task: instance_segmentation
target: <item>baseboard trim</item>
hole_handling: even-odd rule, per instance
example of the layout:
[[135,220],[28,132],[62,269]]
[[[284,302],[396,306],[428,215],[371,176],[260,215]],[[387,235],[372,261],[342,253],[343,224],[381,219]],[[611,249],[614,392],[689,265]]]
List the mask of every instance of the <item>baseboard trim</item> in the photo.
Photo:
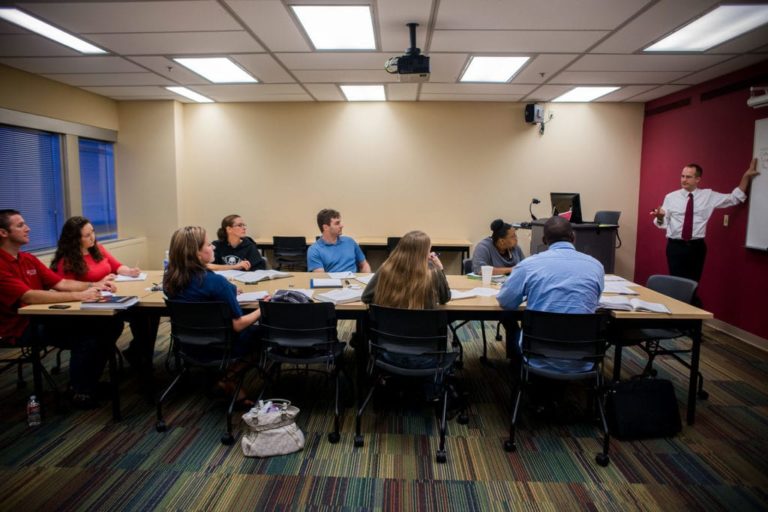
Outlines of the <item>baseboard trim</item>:
[[705,324],[717,330],[730,335],[744,342],[761,350],[768,352],[768,340],[720,320],[714,319],[705,321]]

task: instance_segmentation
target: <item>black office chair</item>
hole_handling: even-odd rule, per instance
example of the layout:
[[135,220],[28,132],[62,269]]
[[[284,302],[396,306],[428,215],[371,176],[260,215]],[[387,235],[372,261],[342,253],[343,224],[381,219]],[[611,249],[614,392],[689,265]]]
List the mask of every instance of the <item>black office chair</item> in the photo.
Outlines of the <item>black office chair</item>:
[[[621,211],[598,211],[595,213],[594,222],[595,224],[614,225],[618,225]],[[617,239],[616,248],[621,248],[622,242],[617,229],[616,234]]]
[[516,451],[516,424],[523,391],[531,374],[544,378],[563,381],[591,380],[604,434],[602,452],[596,456],[596,462],[602,466],[607,466],[610,461],[608,453],[610,437],[607,425],[604,408],[604,392],[602,366],[605,353],[607,317],[601,314],[564,314],[540,312],[527,310],[523,313],[522,330],[522,361],[520,367],[520,377],[518,381],[513,381],[513,396],[512,416],[509,439],[504,443],[504,450],[509,451]]
[[269,386],[275,383],[275,377],[280,375],[283,365],[295,365],[297,371],[300,366],[304,366],[304,372],[311,365],[324,367],[334,381],[334,430],[328,436],[329,443],[337,443],[340,439],[340,373],[344,372],[343,355],[346,344],[337,339],[337,320],[334,305],[330,303],[285,303],[260,301],[261,317],[260,324],[263,330],[262,338],[266,345],[265,357],[267,366],[265,373],[268,382],[261,391],[260,398]]
[[[480,325],[483,342],[483,354],[480,359],[483,364],[488,363],[487,352],[487,339],[485,330],[484,321],[480,319]],[[469,320],[464,320],[462,321],[456,322],[449,324],[449,327],[455,340],[460,343],[460,339],[458,335],[458,329],[469,323]],[[463,274],[468,274],[472,272],[472,258],[467,258],[462,261]],[[497,322],[495,340],[500,341],[503,339],[500,331],[502,325],[501,322]]]
[[[452,374],[459,353],[449,349],[447,334],[447,313],[443,310],[408,310],[370,305],[370,360],[368,370],[371,381],[370,389],[356,415],[356,433],[353,446],[360,447],[364,444],[361,428],[362,416],[375,390],[389,378],[393,377],[417,379],[434,384],[435,396],[440,396],[440,436],[439,445],[436,455],[436,461],[442,463],[446,461],[445,439],[447,428],[447,412],[450,399],[461,399],[447,378]],[[468,423],[462,400],[459,422]]]
[[169,385],[162,393],[157,401],[157,416],[156,431],[165,432],[167,427],[163,417],[162,405],[168,395],[182,377],[188,374],[191,369],[197,367],[213,371],[221,378],[235,379],[235,388],[230,400],[226,415],[226,434],[222,435],[221,442],[226,445],[231,445],[234,441],[232,425],[232,413],[244,380],[245,375],[250,368],[246,367],[228,376],[230,365],[238,359],[231,354],[234,335],[229,307],[223,302],[189,302],[166,300],[171,322],[171,344],[169,355],[175,362],[175,376]]
[[273,236],[273,246],[274,268],[281,271],[286,271],[307,272],[307,251],[306,238],[302,236]]
[[[620,342],[627,345],[638,345],[648,356],[647,363],[639,377],[655,376],[657,372],[653,367],[654,359],[659,356],[670,356],[690,370],[690,364],[678,355],[691,352],[691,348],[679,349],[665,347],[663,342],[689,336],[688,332],[676,329],[632,329],[622,331]],[[648,280],[646,286],[650,289],[673,298],[684,303],[691,304],[698,285],[696,281],[681,277],[666,275],[651,275]],[[700,370],[697,374],[698,387],[697,396],[704,401],[708,398],[708,394],[703,388],[703,376]]]
[[[33,350],[37,350],[41,360],[48,352],[47,347],[19,346],[16,338],[5,337],[5,338],[0,337],[0,362],[3,366],[0,369],[1,373],[15,366],[17,369],[17,390],[25,389],[27,384],[23,375],[23,365],[33,363]],[[56,395],[58,395],[58,388],[55,382],[42,363],[40,366],[42,375],[45,379]]]
[[388,254],[391,254],[400,241],[401,237],[387,237],[387,250]]

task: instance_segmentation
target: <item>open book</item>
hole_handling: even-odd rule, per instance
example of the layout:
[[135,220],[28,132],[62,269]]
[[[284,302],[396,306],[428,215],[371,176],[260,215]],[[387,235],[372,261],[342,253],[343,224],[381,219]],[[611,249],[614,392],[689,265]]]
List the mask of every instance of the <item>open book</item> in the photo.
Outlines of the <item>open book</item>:
[[282,272],[274,270],[257,270],[252,272],[242,272],[234,277],[235,280],[248,284],[256,283],[261,281],[291,277],[291,273]]
[[599,307],[603,309],[621,310],[628,311],[640,311],[660,313],[671,313],[666,305],[659,303],[648,302],[635,298],[629,299],[623,296],[611,296],[601,295],[599,302]]
[[345,288],[335,289],[320,293],[314,293],[314,299],[324,302],[330,302],[334,304],[343,304],[353,302],[357,302],[361,300],[362,293],[362,289]]

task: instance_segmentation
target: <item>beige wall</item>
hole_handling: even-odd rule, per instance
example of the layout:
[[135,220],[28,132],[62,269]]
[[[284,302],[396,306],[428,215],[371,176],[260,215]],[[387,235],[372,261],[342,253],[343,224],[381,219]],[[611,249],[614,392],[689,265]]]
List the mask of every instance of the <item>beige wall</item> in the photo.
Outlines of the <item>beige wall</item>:
[[[315,213],[325,206],[342,211],[348,235],[399,235],[411,229],[423,229],[435,238],[466,238],[474,242],[487,235],[490,221],[499,216],[510,222],[528,220],[528,203],[533,196],[543,200],[534,213],[546,217],[550,191],[580,191],[585,218],[591,219],[596,210],[622,210],[622,247],[617,254],[617,273],[633,276],[643,105],[628,104],[550,105],[554,117],[543,136],[523,122],[522,103],[322,103],[318,104],[239,104],[185,105],[183,117],[183,165],[179,171],[180,224],[202,224],[213,232],[223,216],[234,211],[244,216],[252,236],[316,234]],[[529,234],[524,231],[519,239],[528,254]]]
[[117,101],[73,87],[5,66],[0,65],[0,107],[9,109],[92,126],[114,130],[118,129]]

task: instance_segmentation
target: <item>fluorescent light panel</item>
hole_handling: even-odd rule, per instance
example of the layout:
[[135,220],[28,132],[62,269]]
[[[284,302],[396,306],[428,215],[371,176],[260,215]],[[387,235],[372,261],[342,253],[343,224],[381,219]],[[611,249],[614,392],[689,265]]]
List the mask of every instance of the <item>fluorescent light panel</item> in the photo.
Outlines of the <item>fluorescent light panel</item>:
[[529,59],[529,57],[497,57],[475,56],[471,58],[469,65],[460,79],[461,82],[486,82],[503,83],[509,81]]
[[348,49],[376,49],[371,10],[369,6],[328,6],[306,5],[291,5],[293,10],[316,49],[321,50]]
[[213,103],[213,100],[202,95],[185,87],[174,86],[170,86],[165,89],[199,103]]
[[340,85],[341,88],[348,101],[385,101],[386,99],[385,93],[383,85]]
[[589,102],[619,89],[619,87],[577,87],[554,99],[553,102]]
[[4,19],[31,31],[85,54],[104,54],[108,52],[51,25],[14,8],[0,8],[0,18]]
[[228,59],[223,57],[218,57],[214,58],[174,58],[175,61],[214,83],[255,83],[259,81]]
[[717,8],[643,50],[648,52],[665,51],[704,51],[745,33],[768,22],[768,5],[725,5]]

